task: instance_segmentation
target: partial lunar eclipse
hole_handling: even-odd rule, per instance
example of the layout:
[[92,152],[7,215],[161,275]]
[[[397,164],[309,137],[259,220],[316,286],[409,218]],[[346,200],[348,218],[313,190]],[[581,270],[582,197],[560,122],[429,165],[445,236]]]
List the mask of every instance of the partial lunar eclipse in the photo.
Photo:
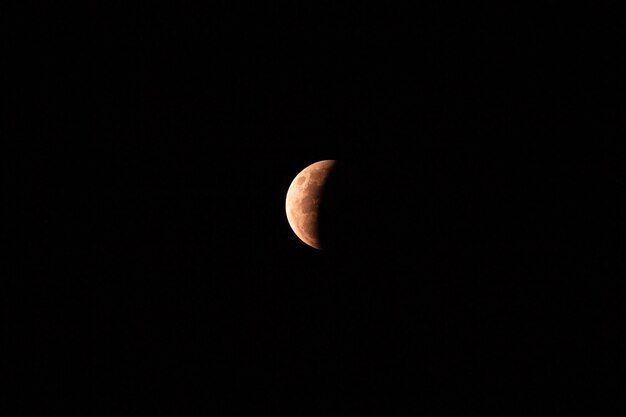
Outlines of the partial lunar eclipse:
[[319,234],[319,208],[327,179],[336,162],[335,160],[321,160],[310,165],[303,169],[294,179],[291,183],[287,192],[285,208],[289,224],[294,232],[303,242],[312,247],[318,249],[322,249],[322,244]]

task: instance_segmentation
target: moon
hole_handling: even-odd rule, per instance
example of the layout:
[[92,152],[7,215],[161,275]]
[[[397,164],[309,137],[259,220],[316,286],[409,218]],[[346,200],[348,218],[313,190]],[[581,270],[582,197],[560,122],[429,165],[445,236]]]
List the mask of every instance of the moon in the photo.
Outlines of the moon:
[[287,192],[285,206],[288,222],[295,234],[299,238],[308,245],[319,250],[323,249],[319,234],[319,225],[318,221],[319,213],[319,208],[327,179],[336,162],[335,160],[321,160],[310,165],[303,169],[292,181]]

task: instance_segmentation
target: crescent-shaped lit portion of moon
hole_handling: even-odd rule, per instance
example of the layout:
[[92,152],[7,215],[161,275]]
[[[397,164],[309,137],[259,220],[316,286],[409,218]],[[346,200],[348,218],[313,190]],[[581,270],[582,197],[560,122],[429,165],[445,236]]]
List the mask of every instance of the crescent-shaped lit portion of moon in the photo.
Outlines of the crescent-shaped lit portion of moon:
[[319,206],[324,189],[325,184],[329,174],[335,164],[336,160],[323,160],[314,163],[303,169],[294,179],[291,183],[286,195],[286,213],[289,224],[294,232],[303,242],[312,247],[318,249],[322,249],[319,233],[318,217],[319,213]]

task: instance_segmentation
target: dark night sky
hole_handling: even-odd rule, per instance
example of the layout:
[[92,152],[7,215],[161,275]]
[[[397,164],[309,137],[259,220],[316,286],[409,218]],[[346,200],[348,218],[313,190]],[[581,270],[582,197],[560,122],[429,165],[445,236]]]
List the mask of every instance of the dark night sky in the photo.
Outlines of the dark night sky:
[[[615,140],[624,136],[623,66],[618,62],[617,15],[609,10],[575,19],[561,9],[477,11],[425,5],[412,13],[399,6],[378,11],[361,5],[305,5],[298,3],[285,7],[185,6],[145,10],[117,9],[107,6],[64,11],[48,5],[22,21],[9,40],[26,43],[27,59],[16,62],[18,95],[10,125],[18,128],[14,157],[5,164],[11,244],[17,251],[5,280],[6,342],[19,353],[5,362],[23,414],[28,406],[45,415],[76,411],[83,415],[341,416],[356,415],[557,415],[576,409],[603,415],[602,408],[626,412],[624,377],[624,146]],[[324,230],[331,249],[320,253],[299,242],[287,224],[283,203],[290,182],[302,168],[322,158],[340,161],[326,193]]]

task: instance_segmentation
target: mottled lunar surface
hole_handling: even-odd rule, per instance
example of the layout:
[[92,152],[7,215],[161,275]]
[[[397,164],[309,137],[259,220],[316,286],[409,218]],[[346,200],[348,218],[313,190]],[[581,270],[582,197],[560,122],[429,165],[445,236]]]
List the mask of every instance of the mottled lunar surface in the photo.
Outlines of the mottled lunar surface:
[[288,221],[295,234],[305,243],[317,249],[321,249],[322,245],[320,241],[318,219],[319,211],[319,207],[325,184],[329,174],[335,164],[335,160],[322,160],[308,166],[297,175],[292,182],[288,190],[286,198],[286,212]]

